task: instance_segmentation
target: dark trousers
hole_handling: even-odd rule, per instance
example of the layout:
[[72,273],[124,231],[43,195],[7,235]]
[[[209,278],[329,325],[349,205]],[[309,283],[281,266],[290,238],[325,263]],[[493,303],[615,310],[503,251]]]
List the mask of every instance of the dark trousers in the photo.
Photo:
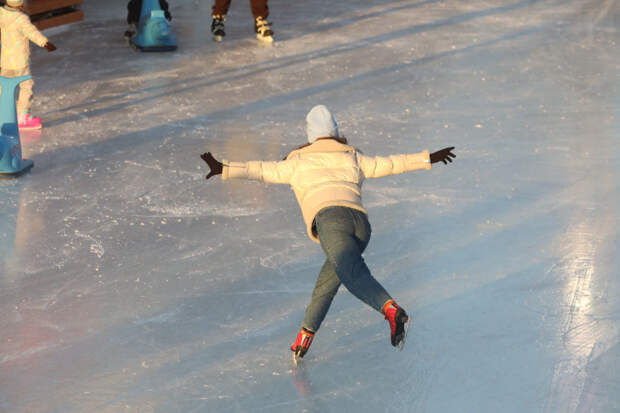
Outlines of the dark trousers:
[[[269,13],[267,2],[267,0],[250,0],[250,5],[252,13],[255,19],[261,17],[266,19],[268,17]],[[212,15],[214,16],[219,15],[223,16],[227,14],[232,0],[216,0],[212,9]]]
[[[127,24],[138,24],[141,12],[142,4],[142,0],[130,0],[127,6],[128,11],[127,20]],[[167,0],[159,0],[160,7],[164,11],[166,19],[170,21],[171,19],[171,15],[169,11],[169,6]]]

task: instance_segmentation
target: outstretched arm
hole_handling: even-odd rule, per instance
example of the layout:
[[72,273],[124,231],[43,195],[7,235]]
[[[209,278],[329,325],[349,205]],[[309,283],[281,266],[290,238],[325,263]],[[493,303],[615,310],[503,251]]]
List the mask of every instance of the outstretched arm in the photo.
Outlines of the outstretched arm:
[[426,150],[421,153],[392,155],[385,157],[378,156],[374,157],[368,157],[358,153],[358,162],[366,178],[377,178],[386,176],[399,174],[420,169],[425,169],[430,170],[433,163],[442,162],[445,164],[452,161],[455,156],[452,152],[455,147],[447,147],[431,154]]
[[48,42],[48,40],[31,22],[29,17],[25,14],[21,14],[17,20],[18,25],[19,23],[19,28],[23,35],[31,41],[36,44],[40,47],[45,47]]
[[229,162],[225,160],[222,163],[215,159],[211,153],[208,152],[201,155],[201,158],[207,163],[211,170],[206,179],[216,175],[222,174],[222,179],[242,179],[255,180],[270,183],[289,183],[294,173],[296,164],[294,160],[287,160],[279,162],[265,162],[261,161],[239,162]]
[[361,168],[365,178],[377,178],[399,174],[406,172],[422,169],[431,170],[430,154],[428,150],[419,153],[390,155],[385,157],[381,156],[376,156],[372,157],[366,156],[357,152],[358,163]]

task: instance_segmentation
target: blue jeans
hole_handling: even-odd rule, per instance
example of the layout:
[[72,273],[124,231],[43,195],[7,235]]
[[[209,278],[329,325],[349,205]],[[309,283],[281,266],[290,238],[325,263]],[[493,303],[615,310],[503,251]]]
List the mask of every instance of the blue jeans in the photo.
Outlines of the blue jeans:
[[312,331],[317,331],[321,324],[341,283],[354,295],[363,302],[380,312],[383,306],[391,297],[371,274],[363,259],[362,254],[370,240],[371,228],[365,213],[351,208],[337,206],[322,209],[315,217],[314,224],[322,247],[327,257],[319,275],[302,326]]

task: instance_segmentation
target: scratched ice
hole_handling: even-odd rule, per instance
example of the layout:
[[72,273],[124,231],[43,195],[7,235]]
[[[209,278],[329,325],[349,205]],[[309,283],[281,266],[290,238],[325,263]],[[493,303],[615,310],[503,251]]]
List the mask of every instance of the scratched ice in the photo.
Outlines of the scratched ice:
[[[548,1],[536,0],[269,1],[277,44],[273,47],[256,45],[248,2],[233,1],[223,44],[210,41],[210,1],[170,1],[180,50],[166,54],[139,54],[123,41],[125,0],[85,1],[86,21],[46,32],[59,49],[52,54],[33,46],[33,74],[36,81],[34,114],[43,117],[44,130],[22,134],[24,155],[36,163],[31,173],[15,181],[0,181],[0,412],[492,412],[620,412],[619,190],[620,4],[613,0]],[[374,233],[365,257],[373,273],[414,317],[408,343],[401,353],[389,346],[387,322],[341,289],[302,366],[294,369],[288,348],[300,325],[324,253],[306,237],[300,213],[289,187],[242,182],[204,181],[207,171],[198,155],[206,150],[230,160],[278,159],[304,140],[303,119],[309,108],[322,102],[332,108],[347,138],[366,153],[382,155],[456,146],[457,159],[452,165],[366,182],[364,195]]]

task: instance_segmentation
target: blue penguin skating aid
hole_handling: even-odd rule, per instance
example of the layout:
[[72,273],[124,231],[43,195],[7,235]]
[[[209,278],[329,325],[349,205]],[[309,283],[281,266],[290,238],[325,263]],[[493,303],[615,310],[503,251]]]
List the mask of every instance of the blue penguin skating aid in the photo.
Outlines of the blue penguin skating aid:
[[12,78],[9,78],[0,76],[0,84],[2,88],[2,92],[0,96],[0,178],[14,178],[28,171],[34,164],[32,160],[22,159],[22,155],[20,138],[17,117],[15,97],[15,90],[20,83],[31,78],[29,75]]

